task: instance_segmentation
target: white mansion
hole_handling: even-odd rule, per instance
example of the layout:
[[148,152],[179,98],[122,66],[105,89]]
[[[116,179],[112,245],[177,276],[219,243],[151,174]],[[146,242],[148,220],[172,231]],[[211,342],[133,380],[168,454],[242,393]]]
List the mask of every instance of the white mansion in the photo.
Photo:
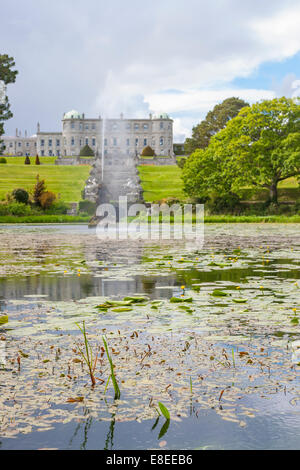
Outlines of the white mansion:
[[15,137],[3,137],[5,149],[3,154],[18,156],[56,156],[60,157],[67,156],[78,156],[85,145],[89,145],[96,155],[106,155],[119,153],[129,155],[139,155],[146,146],[151,146],[157,155],[173,156],[173,121],[167,114],[163,113],[154,116],[150,115],[148,119],[125,119],[123,114],[117,119],[88,118],[76,111],[72,110],[64,114],[62,121],[62,132],[42,132],[38,122],[36,135],[28,137],[26,131],[23,137],[17,128]]

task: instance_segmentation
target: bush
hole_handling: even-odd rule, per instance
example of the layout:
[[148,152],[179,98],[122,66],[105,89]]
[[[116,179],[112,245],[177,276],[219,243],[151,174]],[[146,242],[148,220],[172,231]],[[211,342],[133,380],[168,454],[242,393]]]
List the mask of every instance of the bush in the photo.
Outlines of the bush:
[[35,160],[35,165],[40,165],[40,162],[39,157],[37,154]]
[[184,166],[186,162],[186,158],[178,158],[176,161],[176,162],[180,169],[181,167],[181,170]]
[[0,216],[4,215],[23,216],[32,215],[32,211],[29,205],[24,204],[24,203],[15,202],[10,204],[0,203]]
[[143,150],[141,154],[143,156],[155,156],[155,152],[154,151],[150,146],[146,146]]
[[6,164],[7,162],[6,158],[4,157],[0,157],[0,164]]
[[296,201],[294,207],[295,212],[298,213],[300,212],[300,199],[299,199],[297,200]]
[[79,202],[79,213],[85,212],[86,213],[89,215],[94,215],[96,211],[96,203],[92,202],[88,200],[83,200]]
[[29,200],[29,195],[27,191],[21,188],[20,188],[13,190],[12,195],[16,202],[27,204]]
[[219,214],[232,213],[238,211],[240,211],[241,207],[240,199],[239,196],[233,193],[229,193],[222,196],[219,196],[215,197],[209,205],[209,209],[210,209],[212,213]]
[[67,214],[67,212],[69,209],[69,204],[65,203],[62,201],[54,201],[51,206],[51,207],[45,210],[45,213],[49,215]]
[[45,191],[47,192],[43,192],[39,199],[41,207],[45,210],[50,208],[54,202],[56,198],[56,196],[53,192],[49,191]]
[[26,156],[24,164],[25,163],[26,165],[30,165],[31,163],[29,156]]
[[86,157],[84,156],[89,156],[93,157],[94,156],[94,152],[93,151],[89,146],[90,145],[85,145],[80,151],[80,156]]

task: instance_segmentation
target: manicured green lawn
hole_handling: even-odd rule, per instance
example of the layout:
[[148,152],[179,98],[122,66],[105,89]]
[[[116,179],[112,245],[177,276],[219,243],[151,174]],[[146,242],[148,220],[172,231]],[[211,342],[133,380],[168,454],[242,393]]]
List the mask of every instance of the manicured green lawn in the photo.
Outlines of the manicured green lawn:
[[[186,195],[183,192],[183,183],[181,179],[181,170],[177,165],[169,166],[159,166],[149,165],[147,166],[139,166],[139,172],[144,192],[144,198],[146,202],[155,202],[165,198],[173,197],[182,201],[188,199]],[[300,191],[298,183],[295,178],[290,178],[279,184],[279,201],[294,201],[300,198]],[[250,189],[245,188],[242,199],[246,201],[250,200],[257,201],[266,201],[268,196],[268,190],[262,189],[253,196],[249,190]]]
[[[39,174],[40,178],[45,180],[47,189],[60,196],[60,199],[65,202],[77,202],[82,199],[81,193],[84,188],[85,184],[90,172],[91,167],[89,165],[71,166],[57,166],[50,163],[52,160],[53,164],[56,157],[41,157],[41,162],[48,162],[41,165],[25,165],[23,157],[10,157],[7,164],[0,164],[0,199],[4,199],[7,193],[12,191],[17,188],[22,188],[31,191],[36,181],[37,174]],[[21,164],[15,161],[20,158]]]
[[144,197],[145,201],[152,202],[158,201],[167,198],[175,198],[181,200],[187,199],[182,190],[183,186],[181,178],[181,170],[177,165],[159,166],[154,166],[150,165],[148,166],[139,166],[139,172],[142,183],[142,186],[144,190]]
[[[20,165],[25,165],[25,156],[19,157],[4,156],[5,159],[6,157],[7,163],[7,164]],[[57,157],[53,156],[53,157],[46,156],[44,157],[39,157],[41,165],[42,164],[54,164]],[[37,167],[39,167],[35,165],[35,157],[29,157],[32,165]]]

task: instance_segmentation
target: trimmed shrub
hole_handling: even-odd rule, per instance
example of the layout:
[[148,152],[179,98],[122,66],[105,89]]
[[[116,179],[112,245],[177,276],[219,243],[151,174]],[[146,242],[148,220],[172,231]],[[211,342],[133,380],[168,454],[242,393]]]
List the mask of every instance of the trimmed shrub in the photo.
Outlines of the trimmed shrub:
[[143,150],[141,154],[143,156],[155,156],[155,152],[154,151],[150,146],[146,146]]
[[94,215],[96,211],[96,203],[92,202],[88,200],[83,200],[79,202],[79,213],[83,213],[82,212],[89,214],[87,215]]
[[53,192],[49,191],[45,191],[47,192],[43,192],[39,199],[41,207],[45,210],[50,208],[54,202],[56,198],[56,196]]
[[26,156],[24,164],[25,163],[26,165],[30,165],[31,163],[29,156]]
[[27,191],[21,188],[17,188],[19,189],[15,189],[12,193],[12,195],[16,202],[27,204],[29,200],[29,195]]
[[6,164],[7,162],[6,158],[4,157],[0,157],[0,164]]
[[90,145],[85,145],[80,151],[80,156],[86,157],[89,156],[93,157],[94,156],[94,152],[93,151],[89,146]]
[[38,155],[37,153],[35,160],[35,165],[40,165],[40,160]]

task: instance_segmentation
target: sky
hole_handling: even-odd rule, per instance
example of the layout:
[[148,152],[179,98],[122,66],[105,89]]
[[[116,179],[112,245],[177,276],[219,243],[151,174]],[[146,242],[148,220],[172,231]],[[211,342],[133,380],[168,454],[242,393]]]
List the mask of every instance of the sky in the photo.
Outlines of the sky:
[[16,128],[34,135],[39,120],[42,131],[60,131],[63,113],[73,109],[84,112],[87,117],[118,117],[122,111],[125,117],[148,117],[149,113],[167,112],[174,120],[174,142],[182,142],[191,134],[193,126],[197,125],[216,104],[231,96],[239,97],[250,103],[279,96],[292,96],[300,92],[300,0],[154,0],[150,1],[132,0],[11,0],[7,2],[0,0],[0,52],[14,57],[18,74],[16,83],[8,85],[7,90],[14,117],[5,124],[6,135],[14,135]]

